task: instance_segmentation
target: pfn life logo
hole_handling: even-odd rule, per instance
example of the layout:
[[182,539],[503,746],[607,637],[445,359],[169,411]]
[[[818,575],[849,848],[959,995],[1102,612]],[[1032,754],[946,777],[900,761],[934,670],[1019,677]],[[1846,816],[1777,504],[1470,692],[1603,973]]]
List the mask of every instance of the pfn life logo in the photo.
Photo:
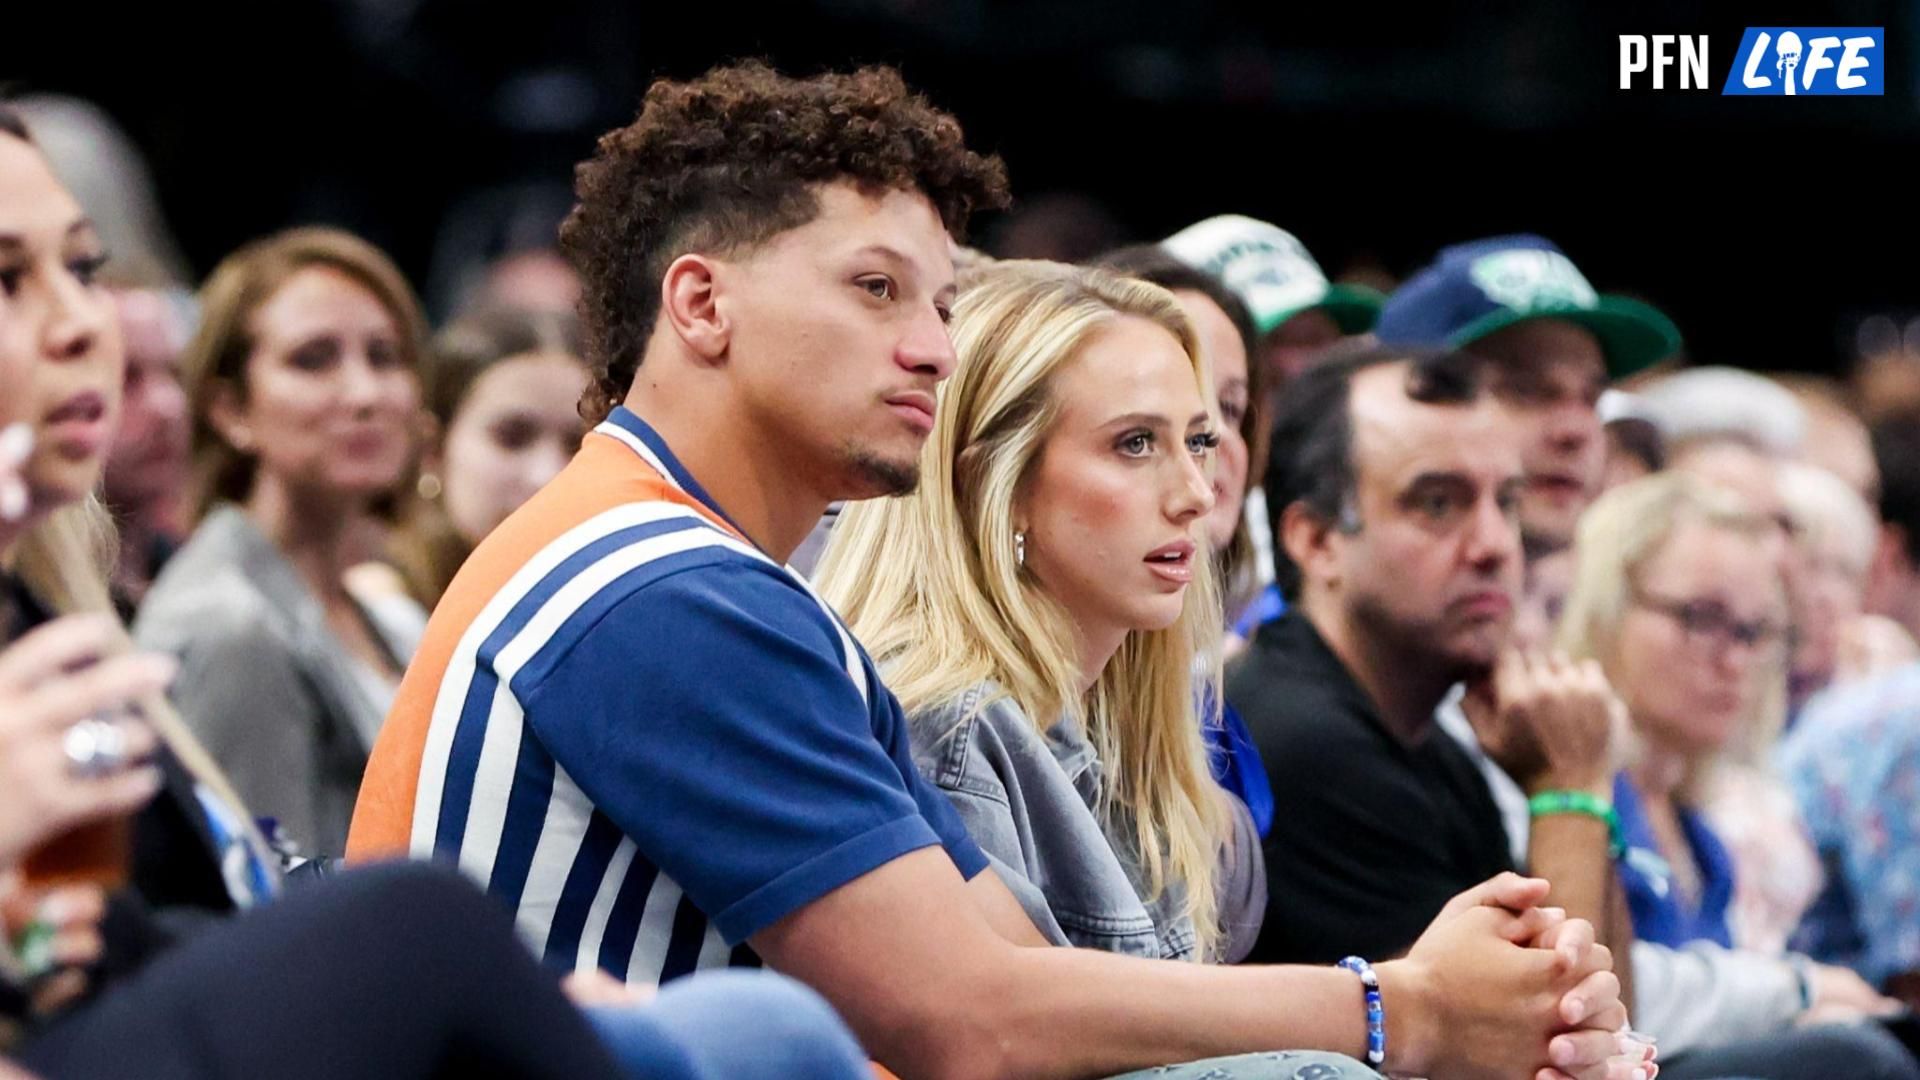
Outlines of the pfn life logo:
[[[1722,86],[1723,96],[1883,96],[1885,77],[1884,34],[1881,27],[1749,27],[1745,31]],[[1708,35],[1624,35],[1619,35],[1619,88],[1625,90],[1648,85],[1654,90],[1675,89],[1708,90]]]
[[1723,95],[1746,96],[1779,95],[1787,96],[1884,95],[1884,66],[1883,27],[1748,27],[1723,89]]

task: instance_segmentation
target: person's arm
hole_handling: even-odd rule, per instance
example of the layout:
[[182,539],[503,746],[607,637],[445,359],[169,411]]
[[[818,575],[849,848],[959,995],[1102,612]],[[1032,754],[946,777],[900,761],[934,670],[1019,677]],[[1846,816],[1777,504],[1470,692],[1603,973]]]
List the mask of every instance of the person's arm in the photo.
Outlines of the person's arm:
[[[950,861],[927,849],[894,861],[820,898],[755,935],[750,942],[771,967],[801,978],[830,999],[878,1060],[900,1075],[940,1078],[1089,1077],[1228,1054],[1284,1049],[1320,1049],[1364,1058],[1363,994],[1354,975],[1329,967],[1228,967],[1131,958],[1092,950],[1019,948],[1006,941],[972,903]],[[1501,936],[1530,937],[1535,925],[1482,902],[1495,891],[1516,892],[1512,875],[1441,918],[1406,959],[1378,965],[1387,1022],[1390,1072],[1454,1077],[1534,1076],[1559,1051],[1592,1063],[1614,1054],[1614,1029],[1626,1018],[1613,996],[1614,976],[1592,970],[1608,956],[1597,948],[1570,970],[1561,952],[1517,947]],[[1567,1025],[1563,994],[1589,1005],[1585,1032],[1548,1041]],[[1617,1065],[1573,1069],[1579,1080],[1629,1074]]]
[[104,776],[76,777],[67,761],[63,743],[74,724],[101,714],[116,716],[133,703],[166,687],[176,665],[164,656],[124,653],[125,635],[108,615],[77,615],[54,620],[0,650],[0,870],[13,865],[41,843],[84,823],[131,814],[151,799],[162,783],[160,771],[148,761],[159,742],[146,723],[117,720],[126,759]]
[[1616,967],[1632,966],[1638,991],[1633,1016],[1634,1027],[1658,1038],[1663,1056],[1738,1043],[1786,1028],[1803,1009],[1803,994],[1798,977],[1790,965],[1778,957],[1728,949],[1700,940],[1678,949],[1638,940],[1631,947],[1630,961]]
[[[1338,970],[1234,968],[1126,958],[1093,950],[1025,947],[1010,896],[983,881],[986,856],[966,838],[944,796],[918,781],[899,730],[849,678],[835,631],[804,594],[748,567],[668,578],[605,609],[578,638],[555,642],[525,700],[528,724],[581,789],[732,943],[745,939],[767,963],[823,991],[883,1065],[911,1077],[1088,1077],[1219,1054],[1301,1047],[1360,1053],[1365,1034],[1360,981]],[[1550,1036],[1576,1023],[1586,1028],[1563,1039],[1574,1061],[1601,1062],[1618,1047],[1614,1031],[1625,1020],[1605,950],[1585,948],[1591,928],[1481,906],[1439,921],[1406,962],[1381,965],[1393,1068],[1444,1076],[1527,1077],[1548,1061]],[[1486,891],[1511,908],[1538,904],[1546,885],[1508,882]],[[1511,945],[1550,932],[1568,936],[1567,952]],[[1579,1071],[1575,1080],[1600,1080],[1605,1068]]]
[[1023,947],[1054,947],[1034,923],[1019,901],[994,870],[989,868],[965,883],[968,894],[993,931],[1010,944]]
[[[1510,651],[1501,657],[1490,679],[1469,689],[1461,705],[1490,759],[1512,776],[1530,798],[1548,792],[1575,792],[1610,805],[1614,761],[1615,699],[1596,663],[1574,664],[1559,656],[1537,657]],[[1607,821],[1583,812],[1540,813],[1531,818],[1528,871],[1553,883],[1547,902],[1595,925],[1605,945],[1625,956],[1633,940],[1630,917],[1616,876]],[[1623,964],[1624,999],[1631,1006],[1631,976]]]
[[[1532,822],[1528,872],[1553,884],[1546,903],[1565,909],[1570,917],[1585,919],[1597,928],[1601,942],[1623,957],[1629,953],[1634,942],[1630,911],[1610,853],[1611,841],[1606,823],[1592,816],[1562,813],[1536,816]],[[1622,964],[1618,973],[1623,983],[1622,998],[1631,1010],[1633,981],[1630,965]]]

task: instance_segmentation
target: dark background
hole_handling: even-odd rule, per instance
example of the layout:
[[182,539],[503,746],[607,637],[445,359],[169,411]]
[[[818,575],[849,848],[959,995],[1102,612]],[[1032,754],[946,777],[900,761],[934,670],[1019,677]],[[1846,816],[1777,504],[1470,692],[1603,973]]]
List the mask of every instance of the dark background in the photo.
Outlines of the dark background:
[[[243,240],[297,221],[343,223],[385,245],[429,292],[452,241],[485,245],[461,207],[472,191],[529,179],[564,183],[599,131],[627,121],[651,76],[692,74],[727,57],[764,56],[795,73],[886,60],[962,119],[975,145],[1004,155],[1024,206],[1067,191],[1096,199],[1124,238],[1152,240],[1216,211],[1248,212],[1296,231],[1333,275],[1370,268],[1404,276],[1444,244],[1503,231],[1539,231],[1558,241],[1601,289],[1640,294],[1677,319],[1695,361],[1839,373],[1853,358],[1856,325],[1868,314],[1920,315],[1912,274],[1920,129],[1920,15],[1915,4],[1532,3],[1465,7],[1131,0],[795,0],[779,5],[588,0],[306,0],[124,5],[26,2],[0,17],[0,76],[18,90],[72,92],[104,104],[151,158],[163,205],[197,273]],[[1719,93],[1745,25],[1883,25],[1887,95],[1880,98],[1722,98]],[[1617,33],[1710,33],[1710,91],[1617,90]],[[991,245],[1009,223],[988,220],[975,232]]]

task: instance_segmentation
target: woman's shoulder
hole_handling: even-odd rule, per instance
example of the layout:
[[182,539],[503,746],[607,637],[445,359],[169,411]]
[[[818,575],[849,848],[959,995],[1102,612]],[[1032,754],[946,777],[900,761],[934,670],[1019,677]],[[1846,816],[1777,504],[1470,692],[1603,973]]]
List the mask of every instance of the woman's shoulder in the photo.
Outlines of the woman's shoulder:
[[1005,776],[1027,758],[1046,752],[1044,740],[1015,699],[996,682],[986,679],[940,699],[911,709],[906,715],[914,758],[922,773],[939,786],[954,790],[975,790],[982,794],[996,794],[1003,788]]
[[281,636],[273,604],[259,584],[248,576],[242,563],[230,557],[229,545],[215,537],[204,543],[197,533],[164,567],[143,598],[133,622],[133,634],[145,646],[167,648],[177,641],[214,639],[252,635]]
[[994,680],[982,680],[933,702],[917,707],[907,713],[908,723],[916,742],[940,743],[959,738],[989,736],[999,742],[1041,741],[1038,730],[1012,694]]

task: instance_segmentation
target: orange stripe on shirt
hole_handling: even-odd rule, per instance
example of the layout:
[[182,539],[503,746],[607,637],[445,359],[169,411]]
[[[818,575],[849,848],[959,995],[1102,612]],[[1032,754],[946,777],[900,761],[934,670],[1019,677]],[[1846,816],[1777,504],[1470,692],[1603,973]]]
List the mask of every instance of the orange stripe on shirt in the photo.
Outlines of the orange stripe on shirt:
[[347,859],[358,862],[405,856],[409,851],[420,772],[435,703],[454,653],[468,628],[516,572],[567,531],[599,514],[626,504],[665,501],[691,507],[733,536],[741,534],[697,499],[683,492],[617,439],[596,433],[587,435],[578,454],[559,475],[486,537],[462,566],[433,612],[421,644],[402,681],[363,778],[348,839]]

